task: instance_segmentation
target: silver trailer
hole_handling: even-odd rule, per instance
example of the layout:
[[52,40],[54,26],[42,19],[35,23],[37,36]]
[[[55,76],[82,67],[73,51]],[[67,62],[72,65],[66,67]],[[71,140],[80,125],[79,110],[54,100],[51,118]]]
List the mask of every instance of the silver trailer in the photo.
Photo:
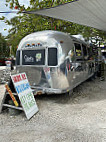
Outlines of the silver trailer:
[[90,45],[86,43],[85,42],[73,37],[68,34],[62,32],[47,30],[49,31],[42,31],[33,33],[28,35],[22,39],[18,47],[16,57],[16,66],[17,72],[26,72],[29,81],[32,88],[35,89],[37,94],[42,93],[52,94],[55,93],[57,94],[69,92],[78,85],[89,78],[94,75],[94,74],[97,70],[97,65],[95,61],[95,58],[93,57]]

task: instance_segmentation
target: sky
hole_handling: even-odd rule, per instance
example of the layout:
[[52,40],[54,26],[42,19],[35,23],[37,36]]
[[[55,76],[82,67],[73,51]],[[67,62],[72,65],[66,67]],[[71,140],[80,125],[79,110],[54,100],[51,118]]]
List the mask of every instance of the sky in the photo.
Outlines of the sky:
[[[0,34],[1,32],[3,36],[7,36],[8,35],[8,31],[11,27],[11,26],[6,25],[4,22],[0,20]],[[9,7],[6,7],[5,3],[6,5],[6,0],[0,0],[0,11],[4,11],[2,12],[7,11],[12,11]],[[14,17],[15,16],[16,16],[18,15],[14,13],[10,13],[6,14],[0,13],[0,17],[4,16],[5,17],[8,19],[10,19]],[[26,9],[29,5],[29,1],[31,0],[19,0],[19,2],[21,5],[25,5]],[[78,37],[82,39],[82,38],[84,38],[79,35]],[[16,11],[15,8],[13,11]],[[6,28],[7,30],[5,30]]]
[[[8,31],[11,27],[11,26],[6,25],[3,21],[0,20],[0,34],[1,32],[3,36],[7,36],[8,35]],[[6,0],[0,0],[0,11],[4,11],[2,12],[6,11],[13,11],[9,8],[10,7],[6,7],[5,3],[6,5]],[[17,14],[13,13],[6,14],[0,13],[0,17],[5,16],[8,20],[14,17],[15,16],[17,16]],[[20,5],[21,4],[26,6],[24,7],[28,7],[29,3],[29,0],[19,0]],[[12,10],[14,11],[15,11],[17,10]],[[5,30],[6,28],[7,30]]]

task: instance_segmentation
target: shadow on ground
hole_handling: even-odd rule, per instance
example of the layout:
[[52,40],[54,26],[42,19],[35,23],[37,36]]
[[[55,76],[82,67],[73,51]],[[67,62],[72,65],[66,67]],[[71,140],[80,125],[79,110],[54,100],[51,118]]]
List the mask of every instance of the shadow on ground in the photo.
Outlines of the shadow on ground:
[[52,101],[54,103],[69,104],[67,103],[75,104],[86,103],[90,102],[103,100],[106,99],[106,86],[105,88],[106,84],[106,81],[100,81],[100,79],[99,78],[95,78],[97,79],[88,80],[84,82],[75,88],[74,88],[72,93],[69,95],[68,93],[64,94],[55,94],[47,95],[45,94],[40,96],[36,96],[36,100],[38,101],[42,100],[46,102],[47,101]]

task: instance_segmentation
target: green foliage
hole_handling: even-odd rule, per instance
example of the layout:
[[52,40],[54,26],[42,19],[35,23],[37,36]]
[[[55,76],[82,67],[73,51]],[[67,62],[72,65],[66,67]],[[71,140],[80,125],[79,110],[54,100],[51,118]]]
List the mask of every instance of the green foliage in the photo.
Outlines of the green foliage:
[[3,15],[1,18],[0,16],[0,20],[4,20],[5,18]]
[[3,57],[8,57],[9,55],[9,48],[6,41],[4,37],[0,34],[0,58]]
[[101,39],[105,39],[106,37],[105,33],[102,32],[93,28],[88,27],[76,24],[70,22],[64,21],[57,19],[51,18],[44,16],[40,16],[32,14],[21,14],[21,11],[26,10],[26,11],[37,10],[45,8],[49,8],[51,7],[58,6],[58,5],[73,1],[74,0],[30,0],[30,5],[28,8],[24,8],[26,7],[21,5],[20,4],[18,0],[6,0],[7,3],[6,4],[10,6],[11,9],[17,9],[20,11],[17,16],[13,18],[9,21],[10,20],[5,19],[5,17],[1,17],[0,20],[2,20],[9,25],[12,25],[12,27],[9,31],[9,35],[7,36],[8,42],[8,44],[12,46],[12,54],[14,54],[15,55],[17,47],[21,39],[25,36],[33,32],[44,30],[56,30],[66,32],[72,34],[81,34],[88,39],[90,38],[88,37],[101,37]]

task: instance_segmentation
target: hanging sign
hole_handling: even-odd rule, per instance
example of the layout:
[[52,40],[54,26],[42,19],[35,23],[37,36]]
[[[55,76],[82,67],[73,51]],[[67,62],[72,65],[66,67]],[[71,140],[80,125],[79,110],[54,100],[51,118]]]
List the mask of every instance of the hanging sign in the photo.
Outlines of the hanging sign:
[[12,75],[11,78],[15,88],[18,95],[23,108],[26,115],[27,119],[30,119],[37,111],[38,113],[38,108],[35,100],[34,97],[33,93],[31,89],[27,78],[26,73],[19,73],[21,74]]
[[44,67],[43,69],[47,80],[50,86],[52,87],[52,82],[51,78],[50,69],[49,67]]

